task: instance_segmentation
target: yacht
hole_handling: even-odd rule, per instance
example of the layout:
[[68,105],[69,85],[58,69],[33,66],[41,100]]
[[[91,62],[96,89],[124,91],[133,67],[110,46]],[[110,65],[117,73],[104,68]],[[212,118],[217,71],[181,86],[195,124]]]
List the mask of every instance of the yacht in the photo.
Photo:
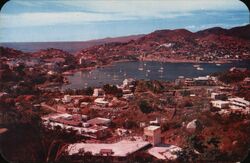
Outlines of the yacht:
[[192,66],[196,68],[200,67],[200,65],[196,64]]
[[197,67],[197,70],[201,71],[204,70],[203,68],[199,67]]
[[143,71],[143,67],[139,67],[138,69],[139,71]]
[[163,71],[163,69],[160,69],[157,71],[162,73]]

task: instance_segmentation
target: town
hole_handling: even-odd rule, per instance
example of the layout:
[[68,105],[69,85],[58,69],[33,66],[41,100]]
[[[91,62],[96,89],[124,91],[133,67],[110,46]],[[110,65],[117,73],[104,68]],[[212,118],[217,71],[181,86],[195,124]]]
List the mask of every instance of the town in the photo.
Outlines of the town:
[[[88,163],[98,162],[102,163],[113,162],[238,162],[249,156],[250,138],[250,102],[249,37],[248,33],[250,26],[246,25],[229,29],[224,29],[216,27],[195,32],[191,32],[185,29],[167,30],[159,30],[130,40],[126,42],[108,42],[101,44],[97,44],[73,53],[53,48],[42,49],[32,52],[26,52],[7,47],[0,47],[0,145],[2,154],[13,162],[56,162]],[[119,68],[114,67],[116,63],[122,64]],[[82,82],[92,75],[88,82]]]
[[[41,130],[46,133],[42,137],[49,147],[44,153],[48,153],[47,160],[58,162],[62,162],[68,159],[72,161],[83,160],[91,162],[99,162],[101,158],[105,161],[124,162],[128,160],[136,161],[172,161],[181,162],[189,160],[196,161],[220,159],[237,161],[245,155],[250,143],[248,139],[249,133],[250,102],[249,91],[250,73],[248,69],[233,67],[226,72],[191,78],[180,76],[175,81],[137,80],[128,77],[119,85],[106,84],[101,87],[90,87],[80,90],[59,89],[60,84],[67,84],[67,74],[63,74],[67,68],[75,62],[67,60],[67,65],[64,60],[54,58],[50,65],[44,64],[39,64],[34,68],[30,67],[31,62],[20,64],[12,63],[8,57],[1,57],[1,90],[0,99],[4,117],[2,121],[1,135],[8,135],[8,127],[16,121],[25,124],[34,121],[36,115],[41,121]],[[18,118],[12,122],[7,118],[13,114]],[[58,136],[51,138],[45,138],[52,133]],[[57,63],[57,67],[51,67],[52,63]],[[19,52],[7,51],[12,55]],[[229,150],[232,155],[227,155]],[[25,118],[21,117],[25,113]],[[27,119],[30,115],[31,120]],[[36,63],[33,59],[32,63]],[[39,67],[43,65],[47,67]]]

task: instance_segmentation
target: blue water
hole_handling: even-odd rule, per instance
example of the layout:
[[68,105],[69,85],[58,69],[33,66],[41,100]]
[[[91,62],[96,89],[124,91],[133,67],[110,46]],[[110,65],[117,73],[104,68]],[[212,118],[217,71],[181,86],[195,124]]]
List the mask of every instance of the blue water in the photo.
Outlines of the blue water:
[[[71,88],[72,89],[78,89],[85,88],[89,86],[93,87],[97,87],[101,86],[105,84],[121,84],[124,79],[127,78],[141,79],[150,80],[155,80],[172,81],[179,77],[177,76],[192,77],[205,76],[213,73],[226,71],[232,67],[237,67],[246,68],[250,69],[250,61],[237,61],[237,62],[222,64],[219,66],[213,63],[199,63],[200,67],[201,67],[205,70],[199,71],[195,68],[193,63],[171,63],[149,62],[125,62],[115,63],[111,66],[100,68],[87,72],[83,72],[79,71],[68,77],[70,84],[63,86],[63,89]],[[164,72],[159,72],[162,66]],[[143,70],[139,70],[139,68],[143,68]]]

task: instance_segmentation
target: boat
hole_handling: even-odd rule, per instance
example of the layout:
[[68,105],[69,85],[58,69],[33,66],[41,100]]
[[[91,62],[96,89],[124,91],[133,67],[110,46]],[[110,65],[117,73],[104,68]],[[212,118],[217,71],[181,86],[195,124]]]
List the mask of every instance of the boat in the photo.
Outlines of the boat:
[[139,71],[143,71],[143,67],[139,67],[138,69]]
[[192,66],[196,68],[200,67],[200,65],[196,64]]
[[152,71],[148,69],[147,72],[151,72]]
[[162,73],[163,71],[163,69],[160,69],[157,71]]
[[216,66],[221,66],[221,64],[217,63]]
[[201,71],[205,70],[203,68],[199,67],[197,67],[197,70]]

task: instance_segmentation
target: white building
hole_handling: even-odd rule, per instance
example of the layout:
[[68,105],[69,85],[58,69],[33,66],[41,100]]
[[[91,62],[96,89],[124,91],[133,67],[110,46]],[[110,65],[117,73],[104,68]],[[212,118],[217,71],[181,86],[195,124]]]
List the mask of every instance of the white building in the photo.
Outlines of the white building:
[[107,101],[103,98],[96,98],[94,102],[96,103],[96,105],[102,106],[106,106],[110,103]]
[[93,95],[91,96],[96,97],[104,95],[104,91],[100,88],[95,88],[93,91]]
[[155,146],[156,145],[161,143],[161,131],[160,126],[156,126],[150,125],[152,126],[149,126],[145,128],[144,129],[144,135],[147,141],[151,142],[151,144]]
[[250,112],[250,107],[249,109],[250,102],[246,100],[243,98],[236,97],[234,98],[229,98],[228,100],[230,104],[230,108],[234,111],[238,111],[243,112],[247,114],[249,114]]
[[212,106],[216,108],[222,109],[228,107],[229,106],[229,102],[227,101],[218,100],[215,100],[211,101]]
[[212,92],[211,94],[211,98],[217,100],[221,100],[227,98],[227,95],[225,93],[219,92]]
[[135,80],[131,78],[127,79],[124,79],[122,86],[124,88],[132,84],[134,84],[132,83],[136,81]]
[[72,99],[70,95],[64,95],[64,98],[61,100],[66,103],[72,102],[71,101]]
[[158,147],[154,147],[148,150],[148,153],[159,159],[164,160],[174,160],[178,158],[177,153],[178,151],[182,151],[182,149],[181,148],[174,145],[166,145],[164,146]]

